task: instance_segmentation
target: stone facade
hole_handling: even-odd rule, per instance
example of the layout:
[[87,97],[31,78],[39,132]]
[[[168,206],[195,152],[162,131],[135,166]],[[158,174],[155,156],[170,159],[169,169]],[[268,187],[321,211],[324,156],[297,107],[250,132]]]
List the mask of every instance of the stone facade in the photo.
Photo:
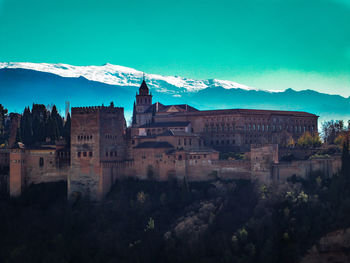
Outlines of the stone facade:
[[[100,200],[106,195],[117,178],[136,177],[143,179],[166,180],[173,178],[181,179],[185,178],[189,181],[210,180],[214,178],[241,178],[258,180],[265,183],[286,181],[287,177],[294,175],[305,177],[312,171],[321,170],[330,175],[337,172],[340,166],[340,158],[336,158],[285,163],[279,161],[279,149],[292,141],[296,141],[304,132],[316,133],[318,116],[304,112],[233,109],[223,110],[201,111],[185,104],[179,105],[164,105],[158,102],[152,104],[152,97],[144,79],[135,100],[131,127],[126,127],[123,108],[114,107],[113,103],[109,106],[71,108],[71,143],[70,148],[60,145],[35,149],[25,148],[12,149],[10,155],[10,192],[12,196],[19,195],[25,186],[34,183],[68,179],[68,197],[82,196],[95,200]],[[245,158],[240,160],[220,160],[220,152],[245,152]]]
[[40,146],[42,147],[28,148],[23,148],[19,147],[12,149],[11,148],[9,164],[10,162],[10,181],[9,183],[11,196],[19,196],[24,188],[32,184],[61,181],[66,181],[68,173],[70,169],[69,162],[69,150],[60,148],[56,146]]
[[68,180],[68,196],[75,194],[81,194],[93,199],[101,199],[109,190],[115,180],[117,175],[112,168],[106,169],[101,163],[111,163],[120,161],[126,159],[126,139],[125,135],[126,125],[124,115],[124,109],[116,107],[112,104],[108,107],[103,106],[95,107],[88,107],[72,108],[71,127],[71,171]]

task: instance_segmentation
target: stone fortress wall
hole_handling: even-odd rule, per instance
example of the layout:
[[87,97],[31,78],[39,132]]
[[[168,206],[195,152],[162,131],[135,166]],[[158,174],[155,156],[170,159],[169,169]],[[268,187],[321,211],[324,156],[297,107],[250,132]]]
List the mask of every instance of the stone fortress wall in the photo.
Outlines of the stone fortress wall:
[[[19,196],[24,188],[31,184],[64,180],[68,183],[68,197],[81,196],[96,200],[103,199],[117,179],[132,177],[143,179],[164,180],[175,178],[180,180],[197,181],[217,179],[236,179],[240,178],[257,180],[263,183],[284,182],[292,175],[307,177],[311,172],[320,170],[331,176],[340,169],[340,157],[302,161],[280,162],[279,150],[284,148],[291,141],[296,140],[305,132],[316,132],[318,116],[304,112],[231,109],[226,110],[200,111],[188,105],[164,105],[158,102],[152,104],[152,96],[149,92],[147,85],[144,80],[136,97],[131,127],[126,127],[124,108],[114,107],[113,103],[109,106],[85,107],[71,108],[71,148],[61,145],[42,146],[35,148],[18,147],[0,156],[0,165],[9,159],[10,175],[10,195]],[[245,152],[245,158],[238,160],[220,160],[220,152],[239,152]]]

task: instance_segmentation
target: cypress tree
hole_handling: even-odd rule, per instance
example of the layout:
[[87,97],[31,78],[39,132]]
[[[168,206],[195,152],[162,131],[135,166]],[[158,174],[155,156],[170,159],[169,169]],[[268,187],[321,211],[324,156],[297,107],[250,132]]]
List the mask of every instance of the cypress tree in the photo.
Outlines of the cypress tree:
[[59,134],[56,120],[51,116],[48,118],[47,125],[47,136],[52,140],[50,141],[54,141],[58,139]]
[[342,164],[341,171],[343,175],[349,175],[350,177],[350,162],[349,145],[349,138],[347,137],[344,142],[343,146],[342,157]]
[[133,109],[132,122],[132,124],[136,124],[136,106],[134,101]]
[[67,145],[70,145],[70,141],[71,129],[71,121],[70,114],[68,113],[66,122],[65,123],[64,127],[64,131],[63,135],[66,141]]
[[20,133],[22,141],[25,145],[30,145],[33,143],[32,132],[32,120],[30,111],[29,107],[26,107],[23,114],[21,121],[20,128]]
[[54,104],[51,112],[51,116],[56,123],[57,129],[57,138],[58,138],[63,135],[63,122],[62,118],[58,113],[57,109],[55,105]]

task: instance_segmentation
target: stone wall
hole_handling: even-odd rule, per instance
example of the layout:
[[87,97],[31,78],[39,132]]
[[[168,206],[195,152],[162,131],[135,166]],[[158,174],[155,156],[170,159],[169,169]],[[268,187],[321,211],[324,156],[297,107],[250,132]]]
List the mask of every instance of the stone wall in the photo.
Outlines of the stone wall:
[[44,149],[46,150],[34,149],[30,149],[25,151],[25,163],[24,167],[25,175],[25,184],[28,185],[49,182],[66,181],[70,166],[60,166],[58,162],[57,154],[55,149],[50,150]]
[[25,187],[25,165],[24,167],[25,159],[25,151],[21,149],[12,149],[10,155],[10,195],[15,197],[16,196],[20,196]]
[[10,173],[9,188],[11,196],[19,196],[25,188],[33,184],[62,181],[66,181],[70,169],[69,165],[60,165],[58,161],[59,160],[55,148],[45,148],[39,149],[12,149],[10,155]]
[[306,113],[298,112],[269,111],[257,110],[236,110],[223,110],[201,111],[185,113],[170,113],[166,115],[160,114],[153,117],[156,122],[187,121],[191,122],[192,126],[193,132],[201,136],[205,141],[207,146],[213,147],[217,149],[237,151],[249,151],[250,144],[272,144],[287,145],[292,137],[296,142],[302,134],[307,131],[312,133],[317,131],[317,124],[318,116]]
[[132,176],[142,179],[152,178],[156,180],[167,180],[171,178],[183,179],[185,177],[190,181],[202,181],[217,178],[227,179],[250,178],[250,160],[219,160],[219,153],[214,151],[207,151],[203,150],[199,151],[188,151],[180,150],[167,152],[165,149],[160,149],[147,148],[143,149],[135,149],[133,153],[134,158],[132,164],[119,173],[127,177]]
[[[114,180],[113,172],[108,168],[102,166],[102,163],[115,162],[125,159],[126,154],[125,125],[124,112],[123,108],[117,108],[112,105],[108,107],[101,106],[97,107],[92,107],[72,108],[71,129],[71,171],[68,180],[68,196],[70,197],[75,194],[82,195],[95,200],[102,199],[109,190]],[[113,176],[111,180],[111,172]]]
[[287,178],[293,176],[293,175],[298,176],[304,178],[314,172],[322,172],[325,176],[330,177],[339,172],[341,167],[341,160],[340,156],[334,156],[330,158],[325,158],[306,160],[301,161],[283,162],[276,164],[272,166],[271,176],[265,181],[270,182],[272,181],[277,182],[282,182],[280,183],[286,182]]
[[10,163],[10,150],[8,149],[0,149],[0,170],[2,170],[8,168]]

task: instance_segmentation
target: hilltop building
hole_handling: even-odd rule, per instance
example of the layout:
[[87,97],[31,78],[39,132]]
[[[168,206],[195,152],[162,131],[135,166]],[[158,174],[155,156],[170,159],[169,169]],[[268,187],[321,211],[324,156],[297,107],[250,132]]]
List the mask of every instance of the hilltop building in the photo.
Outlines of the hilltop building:
[[[102,199],[108,192],[116,180],[128,177],[156,180],[166,180],[170,178],[185,179],[189,181],[208,180],[215,178],[238,178],[257,179],[265,182],[282,181],[293,174],[305,176],[312,170],[322,169],[331,175],[340,167],[340,161],[325,162],[321,160],[303,161],[286,165],[280,162],[279,150],[296,141],[305,132],[316,133],[318,116],[306,112],[236,109],[201,111],[187,104],[175,105],[165,105],[158,102],[152,103],[152,96],[144,78],[135,99],[131,126],[127,128],[123,108],[113,106],[81,107],[71,108],[71,144],[69,149],[63,146],[48,146],[35,149],[17,148],[3,154],[3,160],[10,159],[10,192],[12,196],[19,195],[26,185],[42,181],[68,180],[68,197],[83,196],[97,200]],[[226,152],[244,153],[245,158],[238,160],[229,159],[223,160],[220,155]]]

